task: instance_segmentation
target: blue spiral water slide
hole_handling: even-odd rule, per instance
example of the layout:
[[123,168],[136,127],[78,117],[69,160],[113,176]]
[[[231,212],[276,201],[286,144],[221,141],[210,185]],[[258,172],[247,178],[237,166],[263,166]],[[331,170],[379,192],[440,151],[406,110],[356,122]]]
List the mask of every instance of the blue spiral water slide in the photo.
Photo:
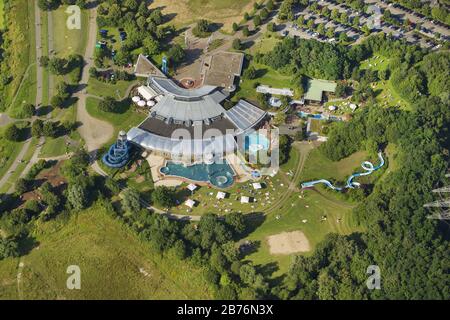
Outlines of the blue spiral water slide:
[[331,182],[325,179],[315,180],[316,181],[305,182],[301,184],[302,188],[310,188],[318,184],[324,184],[328,187],[332,189],[337,191],[341,191],[346,188],[354,189],[360,186],[360,182],[352,181],[357,177],[369,175],[384,166],[385,161],[381,152],[379,152],[378,155],[380,162],[376,167],[370,161],[364,161],[360,166],[366,171],[352,174],[347,180],[345,187],[338,187],[334,186]]

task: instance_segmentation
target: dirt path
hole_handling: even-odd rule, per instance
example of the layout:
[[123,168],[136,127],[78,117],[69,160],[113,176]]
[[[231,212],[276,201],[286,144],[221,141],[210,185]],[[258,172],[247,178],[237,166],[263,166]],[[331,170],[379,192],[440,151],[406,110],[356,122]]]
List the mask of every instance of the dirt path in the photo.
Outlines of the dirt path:
[[22,271],[25,265],[24,262],[25,261],[21,258],[19,262],[17,273],[17,289],[19,300],[23,300],[24,296],[23,298],[22,281]]
[[97,8],[93,8],[90,13],[88,41],[84,58],[86,63],[83,69],[81,82],[79,84],[79,91],[74,95],[78,98],[77,119],[81,122],[81,126],[78,129],[81,136],[85,141],[88,151],[94,151],[98,149],[112,138],[114,131],[114,129],[112,125],[105,121],[100,120],[90,116],[86,109],[87,91],[87,86],[89,79],[89,69],[94,66],[94,55],[97,31],[97,25],[96,21],[97,13]]
[[268,214],[281,210],[291,196],[297,189],[297,185],[305,163],[310,151],[315,147],[311,144],[305,142],[294,145],[294,147],[299,146],[300,154],[300,158],[298,163],[292,180],[290,184],[285,193],[263,213]]

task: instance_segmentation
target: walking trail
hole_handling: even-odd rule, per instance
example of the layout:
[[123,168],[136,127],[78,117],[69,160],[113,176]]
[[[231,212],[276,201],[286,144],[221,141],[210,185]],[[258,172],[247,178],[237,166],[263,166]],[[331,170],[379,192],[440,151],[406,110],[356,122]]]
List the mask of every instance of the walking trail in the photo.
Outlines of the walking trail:
[[89,69],[94,66],[94,55],[97,31],[97,25],[96,21],[97,13],[97,8],[93,8],[90,13],[89,28],[88,41],[84,58],[86,63],[83,69],[81,83],[80,81],[78,92],[74,95],[78,98],[77,117],[79,122],[80,120],[81,125],[78,129],[81,136],[84,140],[88,151],[91,152],[98,149],[112,138],[114,131],[114,129],[112,125],[105,121],[100,120],[90,116],[86,108],[87,92],[87,86],[89,79]]

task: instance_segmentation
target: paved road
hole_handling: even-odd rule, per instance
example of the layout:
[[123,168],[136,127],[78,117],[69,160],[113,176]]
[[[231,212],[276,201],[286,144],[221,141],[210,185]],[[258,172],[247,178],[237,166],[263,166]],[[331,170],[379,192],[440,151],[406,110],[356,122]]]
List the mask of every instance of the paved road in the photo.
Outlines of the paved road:
[[390,12],[395,15],[401,15],[402,19],[406,18],[410,21],[417,23],[421,23],[422,26],[433,31],[433,32],[437,32],[446,36],[450,36],[450,32],[448,28],[442,27],[436,24],[433,24],[431,19],[427,18],[421,18],[411,14],[405,11],[400,8],[396,8],[382,2],[378,0],[364,0],[365,3],[370,4],[375,4],[380,7],[384,9],[389,9]]
[[[47,35],[48,51],[47,53],[49,57],[53,57],[54,55],[54,36],[53,38],[54,33],[53,16],[52,11],[48,11],[47,15],[48,23],[48,33]],[[53,94],[54,90],[54,77],[52,74],[48,73],[48,97],[51,98]],[[65,27],[63,26],[58,26],[61,27]]]
[[[37,62],[42,55],[42,50],[41,31],[42,33],[40,10],[38,6],[38,0],[35,0],[35,22],[36,26],[35,31],[36,55],[36,62],[37,67],[36,76],[37,76],[36,83],[37,88],[36,95],[35,105],[39,108],[42,103],[43,70]],[[28,151],[31,144],[32,139],[31,138],[27,139],[21,150],[6,174],[1,178],[0,183],[0,188],[2,188],[8,181],[19,165],[22,161]],[[37,157],[40,151],[40,147],[38,147],[33,155],[33,158]],[[9,188],[8,193],[14,191],[14,184]],[[30,169],[32,164],[29,162],[25,169]],[[40,138],[40,145],[45,141],[44,138]],[[25,171],[20,174],[23,176]]]
[[77,119],[81,122],[81,126],[78,129],[81,136],[86,141],[87,150],[90,152],[94,151],[98,149],[112,138],[114,131],[113,126],[107,122],[91,117],[88,113],[86,108],[87,90],[87,86],[90,76],[89,69],[94,66],[94,56],[97,32],[97,25],[96,21],[97,13],[97,8],[92,8],[90,14],[88,41],[84,58],[86,63],[83,69],[81,82],[80,83],[78,92],[74,95],[78,98]]

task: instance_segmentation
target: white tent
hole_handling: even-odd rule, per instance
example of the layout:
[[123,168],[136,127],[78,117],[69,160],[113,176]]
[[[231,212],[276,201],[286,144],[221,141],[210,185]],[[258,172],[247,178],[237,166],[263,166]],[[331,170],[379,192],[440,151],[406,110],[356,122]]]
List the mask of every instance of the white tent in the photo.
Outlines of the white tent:
[[197,186],[194,184],[190,184],[186,187],[192,192],[197,189]]
[[262,185],[259,183],[253,183],[253,185],[252,183],[253,187],[255,190],[262,189]]
[[140,86],[139,88],[138,86],[138,91],[139,95],[140,95],[146,100],[150,100],[156,96],[156,95],[153,91],[153,90],[146,86]]
[[140,101],[142,99],[138,96],[133,96],[132,99],[133,102],[136,103]]
[[335,111],[336,110],[336,106],[332,105],[327,108],[331,111]]
[[150,100],[147,102],[147,106],[152,107],[156,104],[153,100]]
[[249,203],[250,202],[250,198],[246,196],[242,196],[241,199],[241,203]]
[[193,208],[195,206],[196,202],[194,200],[190,199],[188,199],[185,203],[185,205],[189,207],[189,208]]
[[219,191],[216,196],[216,199],[225,199],[226,195],[226,193],[224,192]]
[[146,106],[146,102],[142,100],[140,101],[136,104],[140,107],[145,107]]
[[353,111],[357,109],[358,106],[355,104],[350,104],[350,107]]

